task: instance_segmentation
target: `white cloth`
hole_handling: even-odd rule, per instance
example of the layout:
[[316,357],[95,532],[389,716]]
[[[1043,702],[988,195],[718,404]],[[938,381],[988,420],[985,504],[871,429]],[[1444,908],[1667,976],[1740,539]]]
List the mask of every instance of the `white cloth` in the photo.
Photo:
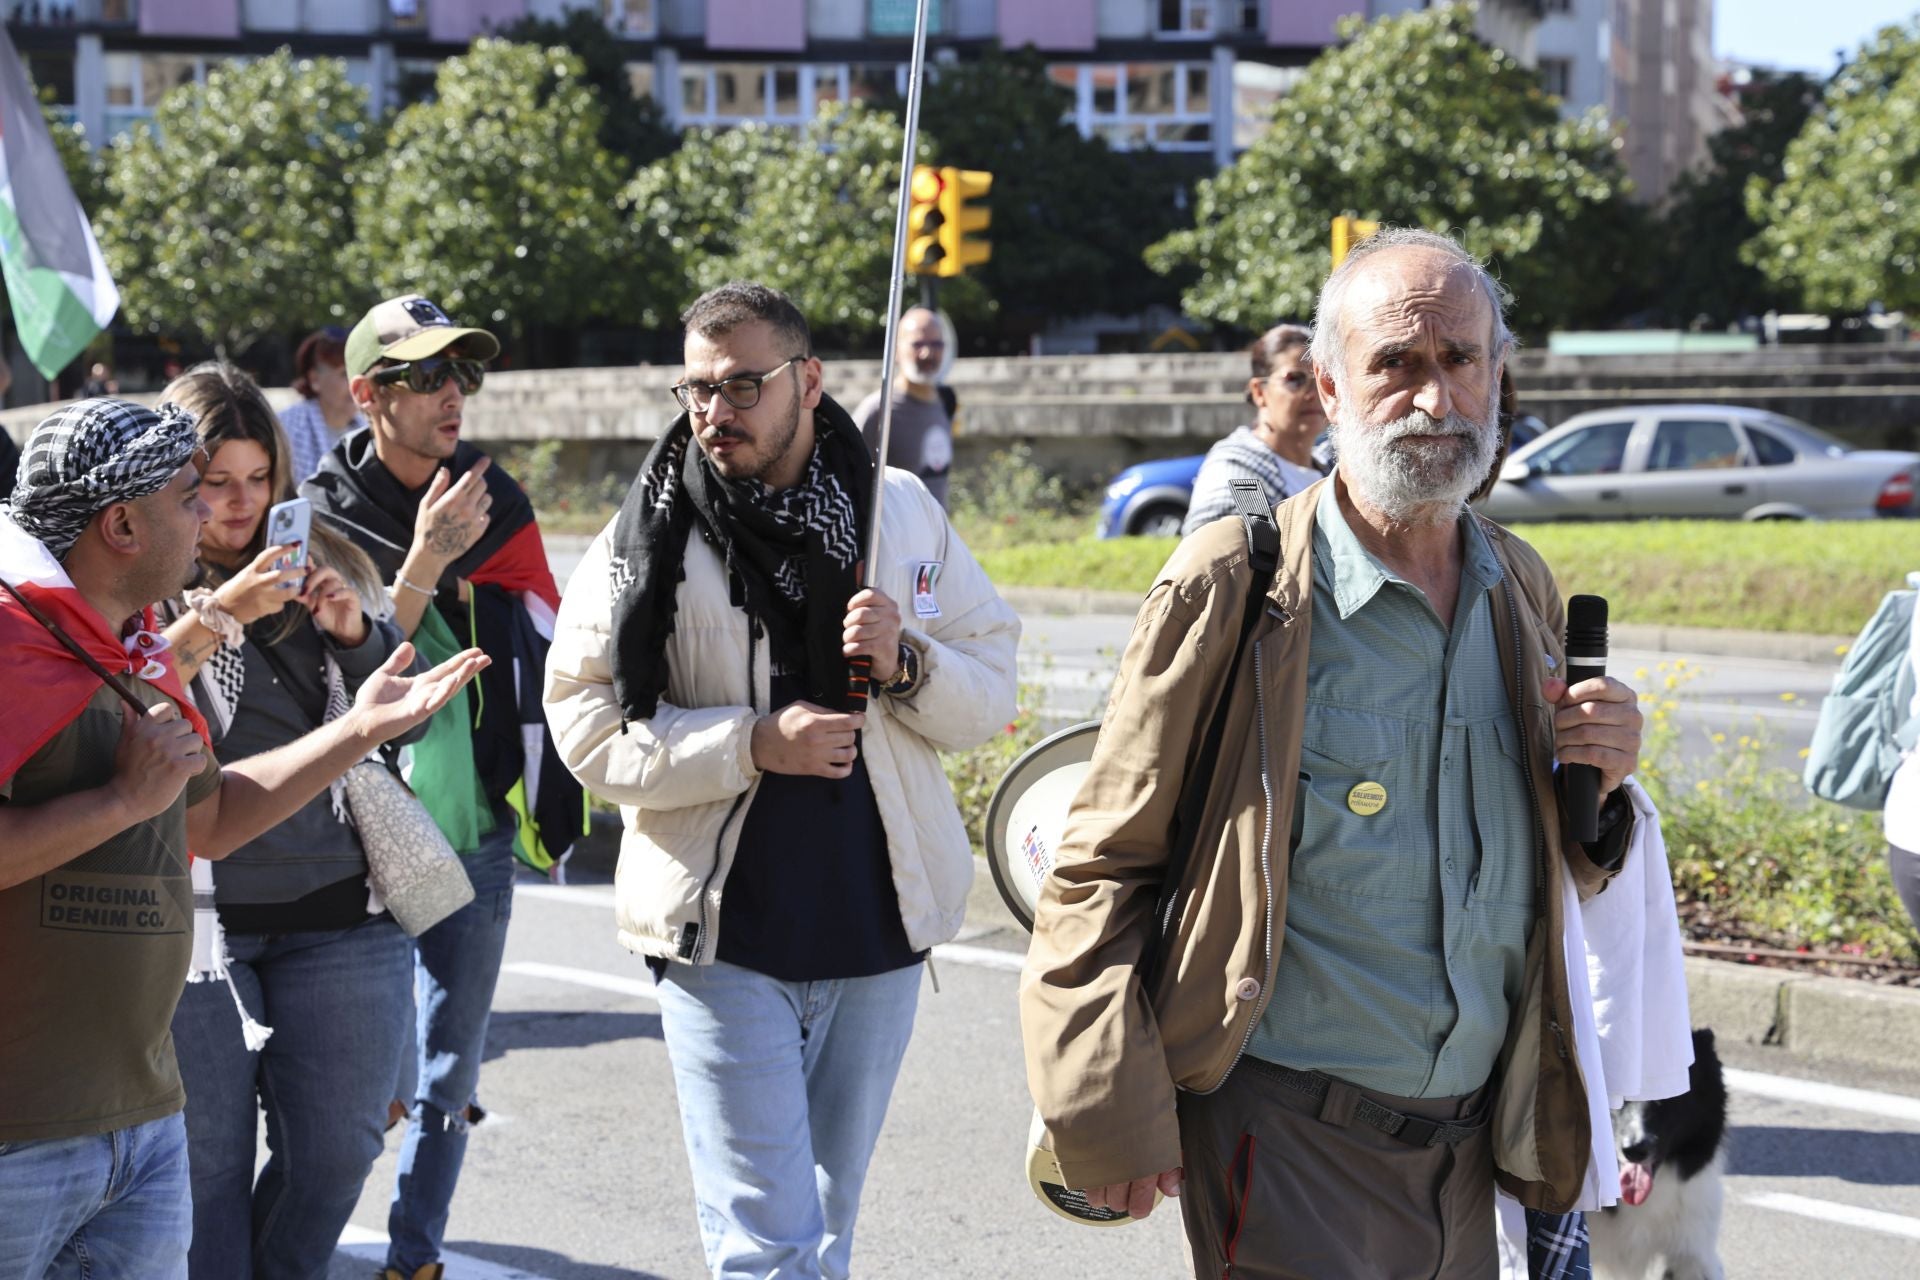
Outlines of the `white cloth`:
[[[1564,920],[1563,943],[1576,1055],[1585,1084],[1591,1137],[1589,1162],[1574,1208],[1591,1211],[1617,1202],[1619,1171],[1613,1143],[1606,1057],[1595,1019],[1595,1001],[1589,980],[1593,954],[1587,943],[1585,915],[1572,874],[1564,865],[1561,880]],[[1624,870],[1597,900],[1617,892],[1628,873]],[[1645,856],[1639,848],[1630,848],[1626,861],[1637,866],[1636,855]],[[1642,828],[1636,829],[1635,846],[1640,845]],[[1523,1221],[1521,1239],[1526,1239]]]

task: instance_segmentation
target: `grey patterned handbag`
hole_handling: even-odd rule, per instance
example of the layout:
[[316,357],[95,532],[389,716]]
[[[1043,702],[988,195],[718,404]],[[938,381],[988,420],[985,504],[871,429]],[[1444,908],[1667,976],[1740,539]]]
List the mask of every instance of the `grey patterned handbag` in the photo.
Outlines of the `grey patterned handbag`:
[[415,794],[378,759],[368,759],[354,766],[344,777],[347,806],[369,863],[371,885],[405,932],[416,937],[472,901],[476,895],[461,859]]

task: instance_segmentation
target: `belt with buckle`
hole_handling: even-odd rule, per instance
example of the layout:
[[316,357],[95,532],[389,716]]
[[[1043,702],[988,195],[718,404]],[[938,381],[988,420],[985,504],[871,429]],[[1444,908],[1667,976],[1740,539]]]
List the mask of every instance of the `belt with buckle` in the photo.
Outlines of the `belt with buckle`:
[[[1397,1111],[1359,1095],[1352,1108],[1352,1120],[1416,1147],[1455,1145],[1479,1133],[1488,1124],[1485,1113],[1470,1121],[1438,1121]],[[1335,1080],[1323,1072],[1298,1070],[1249,1056],[1246,1065],[1292,1090],[1308,1097],[1317,1103],[1324,1103]]]

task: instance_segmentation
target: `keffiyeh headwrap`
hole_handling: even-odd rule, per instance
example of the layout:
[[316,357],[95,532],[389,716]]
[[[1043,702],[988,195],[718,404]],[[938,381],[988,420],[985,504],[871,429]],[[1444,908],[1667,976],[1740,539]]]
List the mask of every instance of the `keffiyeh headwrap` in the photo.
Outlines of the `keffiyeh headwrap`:
[[116,399],[96,398],[73,403],[39,423],[26,445],[8,509],[21,528],[47,546],[56,558],[63,561],[93,517],[108,506],[148,496],[162,490],[201,447],[192,413],[170,402],[155,409]]

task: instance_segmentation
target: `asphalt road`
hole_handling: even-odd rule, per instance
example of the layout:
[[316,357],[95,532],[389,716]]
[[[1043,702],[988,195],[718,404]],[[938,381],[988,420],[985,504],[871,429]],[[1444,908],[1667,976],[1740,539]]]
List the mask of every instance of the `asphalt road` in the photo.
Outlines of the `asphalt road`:
[[[669,1068],[646,968],[614,942],[606,884],[553,887],[528,881],[518,895],[481,1092],[494,1117],[475,1132],[449,1235],[449,1280],[668,1278],[693,1280],[704,1273]],[[1028,1114],[1014,1002],[1020,936],[979,893],[974,924],[958,946],[935,952],[939,991],[924,982],[918,1025],[874,1163],[855,1245],[856,1274],[869,1278],[1058,1277],[1065,1280],[1184,1275],[1176,1215],[1162,1212],[1143,1224],[1101,1231],[1064,1224],[1040,1207],[1024,1186],[1022,1163]],[[1755,1048],[1726,1053],[1736,1071],[1724,1249],[1728,1275],[1749,1280],[1885,1278],[1920,1275],[1920,1074],[1865,1077]],[[364,1278],[380,1251],[396,1139],[373,1173],[331,1275]]]

